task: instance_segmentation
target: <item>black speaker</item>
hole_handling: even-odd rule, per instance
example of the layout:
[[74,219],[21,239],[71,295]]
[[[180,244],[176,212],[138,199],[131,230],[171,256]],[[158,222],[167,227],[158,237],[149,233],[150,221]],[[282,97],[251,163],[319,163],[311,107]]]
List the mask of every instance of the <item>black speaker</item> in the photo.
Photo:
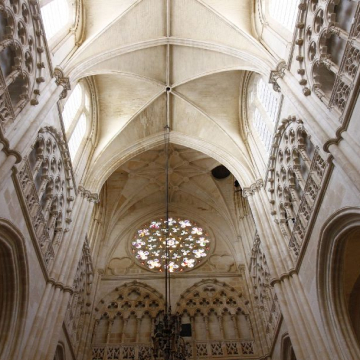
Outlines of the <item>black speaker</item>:
[[183,337],[191,337],[192,335],[191,324],[183,324],[181,325],[181,329],[180,336]]

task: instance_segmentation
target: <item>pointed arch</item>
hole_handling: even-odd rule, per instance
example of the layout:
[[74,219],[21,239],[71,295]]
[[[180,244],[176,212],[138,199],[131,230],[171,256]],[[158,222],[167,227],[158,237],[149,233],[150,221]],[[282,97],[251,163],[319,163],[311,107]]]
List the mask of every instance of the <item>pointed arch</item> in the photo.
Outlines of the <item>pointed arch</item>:
[[[349,254],[349,249],[355,254],[354,248],[358,248],[360,236],[360,207],[354,208],[350,207],[341,209],[332,215],[324,225],[321,232],[317,256],[317,268],[318,296],[319,306],[324,325],[324,329],[332,352],[342,359],[351,359],[360,358],[360,340],[350,315],[350,307],[351,301],[346,301],[344,282],[349,269],[346,265],[345,256]],[[358,265],[358,269],[351,269],[353,278],[360,277],[360,269]],[[353,289],[358,290],[356,281]],[[351,260],[351,256],[346,258]]]
[[22,338],[28,302],[28,288],[29,284],[28,277],[28,269],[24,238],[18,229],[6,219],[0,218],[0,306],[1,312],[0,333],[7,336],[0,336],[0,358],[5,359],[12,359],[18,357],[20,348],[19,344]]

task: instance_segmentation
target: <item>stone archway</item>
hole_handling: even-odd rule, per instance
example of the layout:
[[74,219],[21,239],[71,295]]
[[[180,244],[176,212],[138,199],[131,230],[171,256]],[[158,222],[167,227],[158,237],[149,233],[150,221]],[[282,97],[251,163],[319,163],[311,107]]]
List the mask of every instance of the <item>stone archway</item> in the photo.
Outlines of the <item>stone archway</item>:
[[355,323],[359,313],[359,303],[355,301],[359,298],[359,290],[360,268],[358,260],[359,253],[360,233],[360,208],[347,208],[339,211],[331,217],[323,228],[319,245],[317,270],[319,305],[324,323],[324,327],[328,337],[330,346],[333,347],[332,351],[341,359],[351,359],[360,358],[360,343],[359,330]]
[[6,220],[0,218],[0,307],[1,311],[0,316],[1,320],[0,325],[0,334],[3,334],[0,338],[0,358],[5,359],[17,358],[20,348],[19,344],[21,344],[24,320],[27,307],[28,287],[28,276],[27,261],[24,246],[24,241],[18,230],[10,223]]

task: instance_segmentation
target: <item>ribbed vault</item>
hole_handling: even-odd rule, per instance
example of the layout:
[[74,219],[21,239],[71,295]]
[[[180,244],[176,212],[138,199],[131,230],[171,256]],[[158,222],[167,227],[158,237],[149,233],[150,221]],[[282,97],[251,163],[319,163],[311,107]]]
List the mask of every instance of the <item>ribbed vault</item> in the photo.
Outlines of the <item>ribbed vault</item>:
[[90,0],[85,3],[85,40],[66,65],[65,70],[73,81],[89,76],[94,76],[99,96],[99,132],[98,141],[86,186],[97,192],[112,172],[133,156],[159,144],[165,123],[171,124],[172,142],[196,149],[225,163],[242,184],[250,184],[254,179],[251,160],[240,132],[241,116],[242,87],[245,71],[256,71],[266,75],[273,66],[263,46],[255,39],[252,25],[253,1],[177,0],[143,0],[107,1],[100,6],[97,1]]
[[[254,0],[144,0],[106,1],[99,6],[98,1],[89,0],[85,2],[86,26],[84,33],[85,40],[64,68],[73,81],[92,76],[96,85],[98,105],[98,138],[85,184],[86,188],[98,192],[102,189],[102,205],[106,212],[106,244],[103,248],[100,267],[106,269],[109,262],[121,263],[129,254],[129,244],[135,230],[154,216],[163,216],[165,209],[165,189],[164,126],[169,123],[171,148],[170,161],[170,210],[172,215],[191,218],[207,227],[215,240],[214,254],[219,258],[231,256],[234,236],[237,232],[235,216],[235,178],[244,187],[257,180],[245,138],[243,113],[244,85],[250,71],[255,71],[267,76],[274,65],[268,54],[257,40],[253,28]],[[212,177],[211,170],[222,163],[233,173],[226,180],[218,181]]]

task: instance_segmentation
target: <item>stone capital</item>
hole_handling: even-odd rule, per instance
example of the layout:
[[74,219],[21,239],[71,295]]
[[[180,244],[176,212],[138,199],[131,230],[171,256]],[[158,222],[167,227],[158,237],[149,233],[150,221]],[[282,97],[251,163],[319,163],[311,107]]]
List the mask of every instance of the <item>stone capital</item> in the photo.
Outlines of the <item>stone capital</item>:
[[242,193],[244,198],[246,198],[253,195],[257,192],[263,187],[264,187],[264,183],[263,179],[262,179],[255,180],[257,181],[248,187],[244,188]]
[[99,197],[97,193],[92,193],[88,190],[83,187],[84,186],[79,185],[78,187],[78,191],[80,195],[81,196],[86,199],[90,202],[97,203],[99,203]]
[[58,86],[62,86],[63,88],[63,90],[60,95],[60,99],[63,99],[67,97],[67,94],[69,90],[71,90],[70,82],[69,78],[64,76],[63,70],[57,67],[54,71],[55,81]]
[[273,85],[273,87],[274,91],[279,92],[281,91],[280,87],[277,82],[277,81],[279,78],[283,78],[285,75],[285,71],[287,66],[285,61],[283,60],[281,60],[276,67],[276,69],[271,71],[270,74],[269,83]]

